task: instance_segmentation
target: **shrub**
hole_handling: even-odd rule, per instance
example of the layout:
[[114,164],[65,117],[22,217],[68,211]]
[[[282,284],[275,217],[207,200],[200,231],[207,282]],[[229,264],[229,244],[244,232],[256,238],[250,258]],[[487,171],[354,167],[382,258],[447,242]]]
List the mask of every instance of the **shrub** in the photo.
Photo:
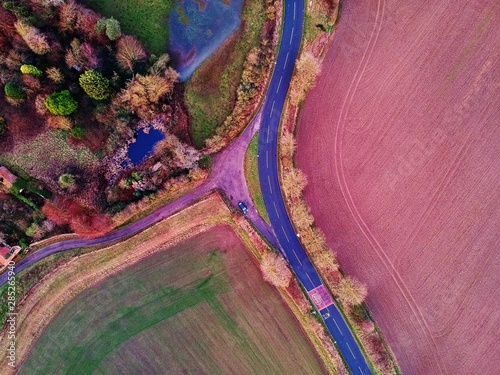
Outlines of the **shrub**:
[[0,138],[6,133],[7,129],[7,124],[5,118],[2,116],[0,116]]
[[110,83],[108,79],[104,77],[101,73],[95,70],[89,70],[80,76],[79,81],[80,85],[87,94],[92,98],[98,100],[102,100],[108,98],[110,94]]
[[108,19],[101,19],[96,25],[95,29],[96,33],[100,35],[104,32],[108,38],[112,41],[114,41],[121,37],[121,29],[119,21],[118,21],[112,17]]
[[46,120],[47,124],[50,128],[57,129],[62,129],[66,130],[71,129],[73,123],[71,119],[69,117],[63,116],[53,115],[55,116],[50,115],[52,116],[48,116]]
[[71,129],[71,136],[76,139],[80,140],[84,138],[86,133],[84,128],[80,127],[81,126],[76,126]]
[[78,106],[78,102],[73,98],[68,90],[64,90],[59,92],[56,92],[48,96],[45,102],[46,107],[52,114],[60,116],[66,116],[71,114],[77,110]]
[[23,99],[27,96],[23,89],[19,85],[14,82],[8,82],[5,86],[4,88],[5,96],[12,99]]
[[58,180],[58,183],[61,188],[66,189],[75,186],[75,179],[73,175],[68,173],[65,173],[60,176]]
[[27,74],[35,76],[40,76],[42,75],[42,71],[36,67],[37,66],[27,64],[23,64],[20,68],[20,70],[22,73],[23,74]]

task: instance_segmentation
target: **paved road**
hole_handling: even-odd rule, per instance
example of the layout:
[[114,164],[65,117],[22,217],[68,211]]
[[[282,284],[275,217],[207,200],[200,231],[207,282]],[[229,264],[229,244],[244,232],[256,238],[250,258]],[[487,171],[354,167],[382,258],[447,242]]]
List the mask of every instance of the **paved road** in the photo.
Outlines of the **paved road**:
[[323,320],[341,352],[350,371],[354,374],[372,374],[370,369],[353,335],[335,304],[330,294],[323,284],[319,276],[300,243],[289,219],[281,193],[278,176],[277,157],[278,130],[284,102],[301,42],[304,13],[304,0],[285,0],[285,14],[281,46],[262,112],[261,127],[259,137],[259,176],[265,203],[271,223],[285,256],[322,316]]

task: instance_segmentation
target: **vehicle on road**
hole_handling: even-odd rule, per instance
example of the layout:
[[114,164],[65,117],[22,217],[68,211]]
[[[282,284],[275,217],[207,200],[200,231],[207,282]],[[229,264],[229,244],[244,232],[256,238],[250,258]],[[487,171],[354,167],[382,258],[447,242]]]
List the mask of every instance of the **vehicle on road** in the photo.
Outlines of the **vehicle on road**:
[[243,202],[238,202],[238,205],[239,207],[242,211],[244,215],[248,212],[248,208],[246,206]]

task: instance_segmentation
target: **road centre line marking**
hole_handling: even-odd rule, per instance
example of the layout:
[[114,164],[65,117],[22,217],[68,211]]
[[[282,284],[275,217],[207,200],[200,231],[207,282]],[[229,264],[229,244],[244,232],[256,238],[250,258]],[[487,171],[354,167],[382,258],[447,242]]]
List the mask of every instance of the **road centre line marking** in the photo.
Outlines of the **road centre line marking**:
[[361,375],[365,375],[364,374],[360,366],[358,366],[359,369],[361,373]]
[[270,130],[271,126],[269,124],[267,132],[267,138],[266,142],[269,143]]
[[295,249],[293,249],[294,254],[296,257],[300,265],[302,265],[301,261],[300,260],[295,251]]
[[296,18],[296,3],[294,2],[293,6],[294,4],[294,13],[293,20],[297,19]]
[[266,150],[266,168],[269,168],[268,161],[269,163],[269,152],[270,151]]
[[350,346],[347,341],[346,344],[348,347],[354,359],[356,359],[356,358],[350,347]]
[[273,101],[271,110],[270,115],[271,118],[274,109],[275,101]]
[[272,195],[272,189],[271,184],[270,177],[268,174],[268,180],[270,192]]
[[282,230],[288,242],[290,242],[290,241],[287,235],[283,226],[282,224],[281,226]]
[[309,280],[314,287],[314,284],[311,279],[308,273],[306,274],[309,279]]
[[334,322],[337,328],[343,337],[343,334],[335,319],[332,319]]
[[278,86],[277,87],[276,92],[277,94],[280,87],[282,80],[283,76],[281,76],[279,82]]
[[277,209],[275,201],[273,201],[273,203],[276,213],[279,219],[279,217],[280,217]]
[[287,52],[287,53],[284,65],[283,67],[285,68],[288,60],[289,54],[289,52]]
[[294,29],[294,27],[292,27],[292,32],[291,33],[289,45],[290,44],[291,46],[292,42],[293,35]]

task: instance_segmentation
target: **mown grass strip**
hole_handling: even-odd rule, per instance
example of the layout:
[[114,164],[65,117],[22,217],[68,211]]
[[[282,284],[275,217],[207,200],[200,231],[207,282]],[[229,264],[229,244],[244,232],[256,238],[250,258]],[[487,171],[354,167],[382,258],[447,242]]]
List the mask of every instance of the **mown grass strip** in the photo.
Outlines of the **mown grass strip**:
[[146,1],[138,0],[83,0],[83,2],[96,11],[107,17],[113,17],[119,21],[123,32],[136,36],[144,45],[149,52],[159,55],[167,51],[169,36],[169,18],[171,10],[175,3],[174,0],[150,0]]
[[258,169],[258,132],[253,138],[248,147],[245,158],[245,176],[249,190],[250,196],[260,215],[269,223],[270,222],[264,202],[261,190]]

